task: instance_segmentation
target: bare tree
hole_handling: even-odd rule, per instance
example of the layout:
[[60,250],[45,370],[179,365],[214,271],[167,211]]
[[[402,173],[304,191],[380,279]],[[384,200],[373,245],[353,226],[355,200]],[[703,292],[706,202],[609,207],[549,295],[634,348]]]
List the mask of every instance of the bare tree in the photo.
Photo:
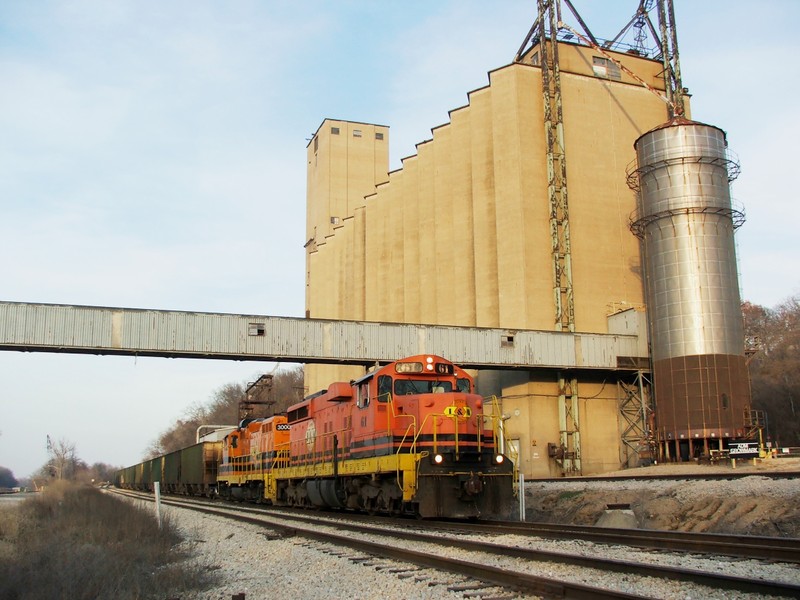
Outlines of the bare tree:
[[58,479],[73,479],[76,473],[79,460],[77,456],[75,444],[63,438],[59,439],[57,442],[53,442],[48,434],[47,436],[47,446],[48,454],[50,458],[46,466],[49,470],[51,475]]
[[276,401],[272,408],[272,414],[278,414],[285,413],[288,407],[293,404],[302,400],[305,395],[304,387],[304,373],[302,367],[293,367],[287,369],[278,371],[275,376],[273,382],[273,394]]

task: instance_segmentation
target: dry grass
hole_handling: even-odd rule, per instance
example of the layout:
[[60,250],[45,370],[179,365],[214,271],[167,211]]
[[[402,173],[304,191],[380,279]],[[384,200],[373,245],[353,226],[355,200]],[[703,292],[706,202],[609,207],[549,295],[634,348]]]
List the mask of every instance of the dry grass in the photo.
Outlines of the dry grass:
[[209,575],[188,564],[186,553],[176,549],[181,540],[176,530],[167,520],[160,531],[152,513],[87,486],[59,483],[17,506],[0,510],[0,598],[9,600],[70,599],[105,599],[190,598],[192,590],[203,589],[212,583]]

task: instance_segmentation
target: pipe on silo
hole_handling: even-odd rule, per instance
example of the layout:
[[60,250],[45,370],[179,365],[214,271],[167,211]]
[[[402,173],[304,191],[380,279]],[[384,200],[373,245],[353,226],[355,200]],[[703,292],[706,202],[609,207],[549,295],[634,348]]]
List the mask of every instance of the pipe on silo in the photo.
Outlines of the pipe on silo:
[[750,400],[750,384],[745,360],[743,327],[733,231],[744,222],[744,212],[732,206],[729,183],[739,172],[738,164],[728,158],[726,136],[722,129],[678,117],[638,138],[634,145],[637,155],[637,167],[628,173],[628,183],[638,194],[638,208],[631,220],[631,230],[641,239],[656,402],[656,425],[671,457],[688,458],[704,449],[721,447],[721,439],[742,436]]

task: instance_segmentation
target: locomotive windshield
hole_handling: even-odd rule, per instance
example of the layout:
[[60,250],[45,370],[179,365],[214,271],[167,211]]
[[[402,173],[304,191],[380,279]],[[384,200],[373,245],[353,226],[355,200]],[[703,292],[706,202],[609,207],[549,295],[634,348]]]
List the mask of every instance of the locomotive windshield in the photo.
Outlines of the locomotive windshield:
[[399,380],[395,381],[394,389],[395,395],[406,395],[430,393],[448,393],[453,391],[453,387],[452,382],[447,381],[415,379],[413,380]]
[[[378,402],[386,402],[390,401],[392,393],[397,396],[430,393],[448,393],[453,392],[453,383],[447,380],[427,379],[419,379],[409,380],[401,379],[393,381],[391,376],[381,375],[378,379]],[[469,393],[469,381],[465,379],[459,379],[456,390]]]

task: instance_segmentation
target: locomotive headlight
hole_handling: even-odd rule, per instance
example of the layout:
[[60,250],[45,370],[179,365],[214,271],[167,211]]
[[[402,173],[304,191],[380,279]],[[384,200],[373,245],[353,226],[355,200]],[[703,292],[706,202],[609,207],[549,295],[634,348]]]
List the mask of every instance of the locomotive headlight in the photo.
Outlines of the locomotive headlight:
[[443,456],[440,454],[436,454],[433,459],[436,465],[442,464],[443,460]]
[[499,454],[495,456],[495,460],[497,464],[502,464],[504,461],[504,456],[500,454]]

